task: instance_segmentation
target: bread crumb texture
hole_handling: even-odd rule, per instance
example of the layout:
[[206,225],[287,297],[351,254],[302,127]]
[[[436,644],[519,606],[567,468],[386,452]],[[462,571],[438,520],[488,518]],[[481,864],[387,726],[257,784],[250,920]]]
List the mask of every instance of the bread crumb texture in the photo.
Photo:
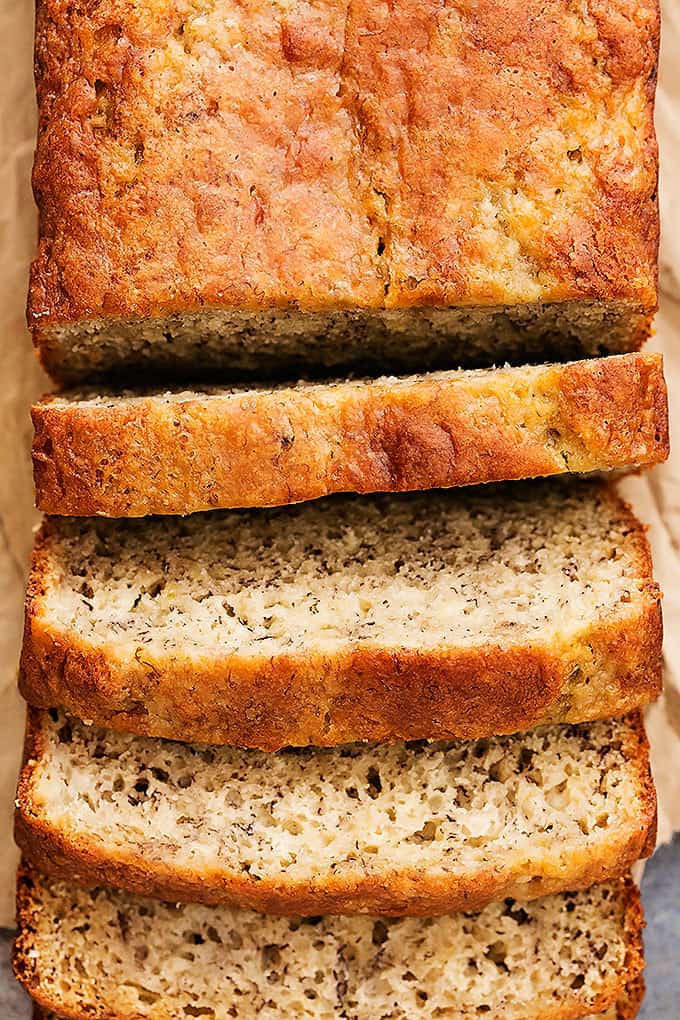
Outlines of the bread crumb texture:
[[522,905],[510,900],[494,904],[477,914],[456,914],[434,919],[317,918],[271,918],[226,908],[163,904],[104,889],[87,892],[67,884],[47,881],[36,873],[23,875],[19,890],[20,930],[14,962],[19,976],[40,1003],[75,1017],[174,1020],[200,1016],[218,1020],[289,1017],[367,1020],[422,1016],[467,1020],[488,1015],[496,1020],[575,1019],[613,1006],[641,970],[640,941],[641,918],[637,892],[622,882],[595,886],[586,892],[561,894]]
[[149,735],[262,748],[368,740],[471,738],[532,728],[542,722],[576,722],[625,713],[651,700],[659,690],[661,642],[659,595],[642,526],[606,485],[571,481],[483,487],[385,497],[338,497],[281,509],[122,521],[49,517],[36,544],[28,596],[21,683],[28,701],[38,707],[64,706],[80,718]]
[[89,726],[56,710],[32,714],[24,769],[19,786],[17,839],[33,863],[83,884],[106,884],[165,899],[204,902],[230,902],[281,914],[356,913],[426,914],[478,908],[509,893],[530,899],[623,874],[642,853],[653,829],[655,806],[646,742],[640,718],[540,728],[529,733],[481,741],[365,745],[281,751],[275,754],[138,738]]
[[640,575],[635,527],[611,493],[599,484],[526,486],[359,499],[342,497],[291,508],[133,521],[53,518],[46,527],[51,571],[41,607],[54,626],[122,655],[201,654],[250,651],[259,657],[297,652],[311,646],[332,652],[353,643],[383,644],[396,648],[425,649],[441,645],[538,637],[547,642],[568,630],[578,633],[584,622],[609,611],[633,618],[649,578]]
[[[212,342],[231,336],[234,361],[250,368],[278,346],[300,363],[312,350],[322,360],[343,360],[337,345],[383,352],[387,336],[407,332],[418,349],[446,345],[446,336],[471,334],[472,356],[481,354],[474,308],[482,306],[502,321],[497,332],[517,332],[512,308],[583,301],[563,314],[576,334],[619,350],[641,340],[642,320],[656,305],[657,202],[653,102],[658,42],[658,9],[654,0],[548,0],[440,4],[438,0],[278,2],[218,0],[131,5],[115,0],[85,6],[61,0],[43,0],[38,6],[36,67],[41,122],[34,178],[40,213],[40,246],[32,272],[30,320],[51,361],[72,376],[110,367],[123,348],[142,359],[165,342],[175,358],[185,343],[210,361]],[[550,312],[541,329],[560,333],[560,312]],[[495,324],[483,315],[487,343]]]

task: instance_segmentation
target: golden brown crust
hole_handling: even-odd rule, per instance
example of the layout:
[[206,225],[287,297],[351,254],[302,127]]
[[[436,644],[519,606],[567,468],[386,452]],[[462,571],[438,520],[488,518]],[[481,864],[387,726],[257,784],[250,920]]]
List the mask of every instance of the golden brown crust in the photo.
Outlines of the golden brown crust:
[[32,273],[29,316],[37,341],[49,348],[60,324],[83,322],[83,340],[96,322],[221,308],[243,310],[290,308],[321,312],[526,304],[583,299],[629,302],[631,319],[655,309],[658,234],[657,153],[652,117],[660,19],[656,0],[592,0],[585,11],[564,0],[513,0],[510,10],[492,1],[446,6],[435,0],[404,0],[388,5],[337,0],[292,9],[254,0],[244,4],[208,5],[198,16],[188,0],[137,6],[111,0],[85,7],[62,0],[38,0],[36,59],[40,127],[33,180],[40,212],[40,243]]
[[210,871],[182,868],[154,855],[150,845],[143,856],[126,847],[113,854],[75,828],[49,822],[34,794],[34,783],[45,754],[45,740],[38,711],[29,709],[24,750],[24,762],[18,785],[14,836],[26,859],[41,871],[87,887],[106,885],[162,900],[211,904],[228,903],[269,914],[304,915],[362,913],[393,916],[431,916],[459,911],[478,911],[490,902],[509,897],[528,900],[563,891],[580,889],[624,875],[636,860],[653,852],[656,814],[656,797],[649,764],[649,749],[640,713],[631,716],[625,755],[636,766],[639,815],[625,831],[613,832],[608,843],[573,853],[559,875],[542,874],[539,862],[532,862],[530,871],[518,861],[501,868],[497,864],[462,876],[445,876],[416,866],[379,874],[357,871],[351,876],[318,872],[313,882],[289,879],[255,878],[227,866]]
[[[635,1020],[642,1002],[644,994],[644,982],[641,977],[628,992],[628,989],[622,1000],[604,1014],[599,1014],[601,1020]],[[33,1020],[63,1020],[52,1013],[43,1011],[39,1006],[35,1005],[33,1012]],[[584,1020],[598,1020],[598,1017],[591,1015]],[[534,1020],[543,1020],[539,1016]]]
[[42,871],[88,888],[104,884],[140,895],[162,900],[213,905],[228,904],[272,915],[294,914],[299,916],[370,914],[385,916],[433,916],[461,911],[478,911],[491,902],[508,897],[529,900],[570,889],[580,890],[622,875],[640,856],[645,833],[638,832],[626,842],[609,848],[602,859],[574,862],[573,869],[562,877],[541,877],[528,884],[521,873],[487,871],[464,880],[434,879],[415,869],[395,875],[366,877],[357,882],[343,882],[333,876],[323,877],[324,886],[298,885],[264,879],[256,883],[240,875],[211,874],[202,876],[185,869],[174,869],[161,862],[150,866],[140,857],[126,855],[115,859],[104,855],[92,844],[72,842],[44,826],[18,817],[15,829],[15,839],[30,862]]
[[426,653],[360,652],[331,660],[320,656],[258,661],[230,658],[203,668],[190,661],[165,663],[162,667],[142,662],[121,666],[108,662],[103,654],[61,635],[52,635],[38,622],[32,620],[22,655],[21,692],[30,703],[43,708],[61,705],[78,717],[135,734],[275,750],[288,745],[331,746],[353,740],[387,741],[457,737],[467,739],[528,729],[545,722],[578,722],[625,713],[654,700],[661,690],[661,616],[655,594],[651,591],[648,612],[621,632],[605,624],[585,634],[580,648],[459,649],[448,654]]
[[627,881],[628,897],[625,916],[625,929],[628,939],[627,948],[624,967],[627,975],[626,988],[632,1007],[636,1011],[644,994],[644,957],[643,934],[645,923],[643,908],[639,888],[630,877]]
[[310,654],[258,660],[226,655],[220,662],[204,664],[175,657],[165,662],[110,662],[102,652],[66,635],[52,633],[40,619],[29,618],[22,657],[21,692],[28,702],[44,709],[58,704],[80,718],[140,735],[275,750],[288,745],[331,746],[346,742],[460,738],[468,739],[532,728],[545,722],[579,722],[627,713],[654,700],[661,691],[661,618],[657,592],[650,582],[649,603],[642,615],[620,627],[605,622],[588,629],[577,643],[549,649],[539,645],[512,648],[456,649],[420,653],[387,649],[362,650],[331,657]]
[[[638,1013],[644,993],[644,983],[641,978],[629,995],[628,991],[624,998],[610,1011],[605,1014],[600,1014],[601,1020],[609,1020],[610,1015],[617,1020],[634,1020]],[[64,1018],[58,1018],[55,1014],[43,1011],[40,1006],[34,1005],[33,1020],[64,1020]],[[585,1020],[599,1020],[591,1015]]]
[[[641,977],[625,994],[621,1001],[604,1014],[599,1014],[602,1020],[623,1020],[636,1020],[644,995],[644,981]],[[43,1011],[40,1006],[34,1005],[33,1020],[64,1020],[52,1013]],[[593,1014],[584,1020],[599,1020]],[[535,1020],[542,1020],[538,1016]]]
[[[653,303],[658,214],[655,202],[657,150],[652,127],[660,14],[655,0],[593,0],[584,16],[563,2],[462,5],[443,11],[436,0],[410,0],[383,9],[363,0],[348,27],[348,73],[360,96],[368,136],[362,150],[373,180],[386,198],[391,283],[385,302],[390,307],[454,304],[461,294],[483,293],[490,302],[506,300],[503,276],[486,275],[479,262],[494,259],[483,240],[485,228],[495,232],[496,258],[507,258],[521,278],[528,261],[552,299],[631,294],[639,285]],[[641,120],[634,138],[627,132],[635,159],[609,149],[609,140],[594,127],[595,112],[615,96],[614,107],[634,100]],[[539,202],[544,221],[539,228],[531,218],[537,211],[535,186],[547,189],[557,203]],[[567,140],[577,122],[582,132],[574,152]],[[402,143],[397,167],[393,155],[395,132]],[[456,34],[455,60],[451,60],[451,34]],[[634,265],[623,268],[631,253]],[[487,221],[483,209],[493,207]]]
[[537,368],[503,369],[484,374],[439,374],[397,383],[389,380],[216,395],[189,395],[170,401],[159,395],[127,400],[68,402],[48,396],[32,408],[34,428],[33,461],[38,507],[50,514],[125,516],[186,513],[217,508],[282,505],[340,492],[400,491],[462,485],[553,474],[614,469],[658,463],[668,456],[668,411],[661,355],[634,354]]
[[414,649],[355,646],[327,654],[310,650],[267,657],[226,652],[219,658],[196,660],[176,653],[152,663],[142,655],[122,661],[65,630],[52,628],[42,609],[45,590],[53,582],[49,546],[53,523],[47,517],[36,539],[27,594],[19,689],[29,703],[42,709],[60,705],[81,719],[140,735],[275,750],[288,745],[331,746],[346,742],[460,738],[469,739],[529,729],[546,722],[579,722],[626,714],[654,700],[661,691],[662,622],[659,589],[652,577],[651,554],[644,530],[627,505],[607,490],[625,524],[636,561],[636,577],[646,578],[638,614],[620,622],[603,615],[579,634],[547,643],[539,638],[516,645]]
[[[624,996],[621,1001],[605,1013],[599,1015],[601,1020],[635,1020],[641,1005],[644,994],[644,981],[641,977]],[[46,1012],[36,1005],[33,1011],[33,1020],[63,1020],[52,1013]],[[598,1017],[591,1015],[584,1020],[598,1020]],[[542,1020],[538,1016],[535,1020]]]
[[635,1020],[643,1001],[645,992],[645,981],[642,972],[629,984],[623,997],[617,1005],[616,1016],[616,1020]]
[[[348,178],[354,145],[353,122],[347,99],[339,94],[346,14],[343,3],[324,2],[319,15],[280,14],[263,1],[216,5],[198,19],[189,2],[147,4],[143,12],[114,0],[85,9],[62,0],[39,0],[36,29],[36,78],[40,119],[34,178],[41,216],[41,242],[32,277],[31,318],[42,330],[46,320],[66,322],[105,315],[151,314],[202,306],[267,307],[294,301],[309,308],[378,306],[384,285],[378,271],[378,229],[371,225],[368,190]],[[166,93],[151,83],[164,67],[176,81]],[[204,67],[201,62],[201,46],[212,44]]]
[[[26,863],[19,870],[17,889],[17,917],[19,933],[15,942],[13,961],[15,974],[39,1007],[47,1012],[57,1011],[71,1020],[137,1020],[136,1016],[114,1013],[110,1005],[98,1002],[87,1009],[66,1009],[64,1003],[60,1002],[56,984],[41,981],[39,960],[33,950],[32,937],[38,905],[34,901],[32,871]],[[613,1008],[618,1012],[618,1020],[633,1020],[644,990],[642,978],[644,963],[642,940],[644,921],[639,891],[631,878],[620,879],[623,888],[624,902],[624,926],[626,949],[624,965],[620,973],[608,976],[607,987],[588,1007],[588,1017],[606,1013]],[[583,1006],[572,993],[562,989],[562,999],[545,1006],[545,1012],[532,1013],[532,1020],[579,1020],[584,1017]],[[159,1020],[172,1020],[160,1003]]]

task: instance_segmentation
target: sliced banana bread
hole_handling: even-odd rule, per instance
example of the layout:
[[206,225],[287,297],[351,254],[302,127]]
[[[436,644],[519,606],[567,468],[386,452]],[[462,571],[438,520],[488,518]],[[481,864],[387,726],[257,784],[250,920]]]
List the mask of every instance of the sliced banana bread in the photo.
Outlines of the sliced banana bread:
[[77,1020],[177,1020],[203,1016],[218,1020],[291,1018],[381,1020],[418,1015],[463,1020],[484,1016],[500,1020],[574,1020],[615,1007],[642,970],[642,916],[638,892],[630,881],[621,880],[582,892],[559,894],[520,905],[510,899],[487,906],[481,913],[461,913],[435,918],[275,918],[227,907],[167,904],[101,888],[89,891],[24,870],[20,878],[15,966],[19,979],[41,1006]]
[[[619,1001],[601,1013],[584,1018],[584,1020],[634,1020],[638,1013],[645,992],[643,976],[641,976],[627,988]],[[60,1018],[54,1013],[44,1010],[35,1003],[33,1010],[33,1020],[66,1020],[66,1018]],[[529,1020],[542,1020],[544,1014],[535,1013]],[[505,1020],[505,1017],[498,1017],[498,1020]]]
[[297,507],[130,521],[48,518],[36,542],[27,602],[22,691],[36,707],[63,706],[79,718],[140,734],[272,750],[287,745],[329,745],[360,740],[470,738],[530,728],[543,722],[576,722],[626,713],[655,697],[660,686],[661,617],[644,529],[614,492],[598,482],[563,484],[553,481],[396,496],[334,497]]
[[45,713],[30,711],[24,763],[17,795],[16,838],[26,857],[38,868],[85,885],[105,884],[172,901],[228,903],[281,914],[354,913],[428,915],[481,908],[490,901],[508,896],[529,899],[618,877],[654,847],[655,798],[641,717],[538,729],[526,734],[472,742],[365,745],[280,751],[275,754],[139,738],[87,726],[55,710]]
[[[630,991],[627,990],[622,999],[603,1013],[597,1014],[597,1018],[592,1015],[585,1020],[634,1020],[638,1012],[644,992],[644,984],[641,978]],[[39,1005],[34,1005],[33,1014],[33,1020],[65,1020],[65,1018],[59,1018],[54,1013],[44,1011]],[[539,1020],[538,1016],[531,1020]]]
[[223,507],[279,505],[344,491],[367,492],[433,488],[525,477],[623,468],[660,462],[668,453],[667,401],[660,354],[631,355],[561,365],[438,373],[427,376],[279,387],[108,394],[95,391],[48,396],[31,409],[35,428],[33,459],[38,506],[49,513],[119,517],[186,513]]
[[335,498],[298,507],[122,522],[93,519],[50,518],[37,540],[28,595],[22,690],[38,708],[61,704],[81,718],[144,734],[272,749],[290,744],[334,744],[351,740],[474,737],[529,728],[544,721],[578,721],[626,712],[655,696],[660,679],[660,610],[644,530],[614,493],[598,483],[538,483],[395,497]]

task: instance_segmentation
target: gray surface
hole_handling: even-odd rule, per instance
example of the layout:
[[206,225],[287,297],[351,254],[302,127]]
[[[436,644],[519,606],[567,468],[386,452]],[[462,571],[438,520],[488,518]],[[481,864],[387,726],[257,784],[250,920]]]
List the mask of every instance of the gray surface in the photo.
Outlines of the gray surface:
[[647,865],[642,884],[643,901],[646,915],[645,946],[647,963],[646,972],[647,994],[638,1020],[678,1020],[680,1016],[680,836],[670,846],[661,848]]
[[[647,922],[645,938],[647,963],[647,996],[638,1020],[680,1020],[680,837],[672,846],[660,849],[646,867],[642,888]],[[9,961],[10,943],[8,937],[0,937],[0,1020],[30,1020],[31,1011],[27,999],[12,977]]]
[[31,1012],[27,997],[14,979],[11,971],[10,958],[11,941],[4,934],[0,941],[0,1020],[30,1020]]

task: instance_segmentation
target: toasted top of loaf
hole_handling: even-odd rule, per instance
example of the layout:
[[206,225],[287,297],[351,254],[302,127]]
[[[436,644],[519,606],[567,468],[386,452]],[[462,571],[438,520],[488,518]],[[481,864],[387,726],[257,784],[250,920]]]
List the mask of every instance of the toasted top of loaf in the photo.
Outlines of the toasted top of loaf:
[[31,409],[35,428],[33,457],[38,506],[49,513],[119,517],[185,513],[224,507],[279,505],[344,491],[393,491],[451,486],[532,476],[614,469],[660,462],[668,453],[667,401],[660,354],[633,354],[568,364],[433,373],[429,375],[289,386],[108,393],[99,390],[47,396]]
[[583,887],[621,874],[654,845],[655,800],[641,718],[609,720],[573,727],[543,727],[530,733],[476,742],[358,745],[267,753],[137,738],[87,726],[55,710],[30,713],[24,764],[17,797],[17,841],[34,864],[85,885],[107,884],[173,901],[230,903],[283,914],[353,913],[426,915],[478,908],[509,895],[532,899],[550,892]]
[[625,712],[651,698],[658,688],[661,638],[658,599],[643,529],[616,495],[601,484],[534,484],[389,497],[335,498],[298,507],[133,521],[49,518],[37,540],[29,588],[23,662],[25,694],[38,706],[64,705],[80,717],[167,736],[270,748],[292,743],[334,744],[351,739],[471,736],[528,728],[540,721],[576,721]]
[[90,893],[63,882],[50,882],[34,872],[21,877],[18,906],[20,933],[16,942],[15,965],[19,978],[41,1005],[80,1020],[184,1020],[185,1016],[211,1016],[216,1020],[287,1017],[370,1020],[418,1015],[463,1020],[487,1014],[495,1020],[574,1019],[612,1007],[641,970],[641,913],[637,889],[623,881],[593,887],[586,892],[556,895],[519,906],[512,900],[494,904],[477,914],[456,914],[433,919],[315,918],[269,918],[225,907],[162,904],[102,888]]
[[[255,325],[261,358],[275,345],[279,312],[403,311],[451,306],[500,306],[587,298],[649,311],[655,307],[658,226],[653,101],[658,43],[657,0],[621,0],[576,6],[566,0],[527,0],[508,11],[489,0],[470,5],[402,0],[389,6],[333,0],[312,6],[216,0],[206,3],[123,5],[113,0],[83,7],[60,0],[40,0],[37,24],[37,79],[40,125],[34,180],[40,211],[40,245],[31,276],[30,320],[40,340],[54,345],[70,333],[69,365],[50,365],[63,373],[87,373],[87,345],[119,317],[130,357],[173,338],[172,316],[222,310],[238,314],[221,322],[193,320],[195,333],[238,332],[247,346]],[[324,323],[302,319],[283,328],[307,335],[307,354],[324,345]],[[239,314],[272,310],[272,319],[238,321]],[[605,316],[600,341],[606,346],[608,321]]]

